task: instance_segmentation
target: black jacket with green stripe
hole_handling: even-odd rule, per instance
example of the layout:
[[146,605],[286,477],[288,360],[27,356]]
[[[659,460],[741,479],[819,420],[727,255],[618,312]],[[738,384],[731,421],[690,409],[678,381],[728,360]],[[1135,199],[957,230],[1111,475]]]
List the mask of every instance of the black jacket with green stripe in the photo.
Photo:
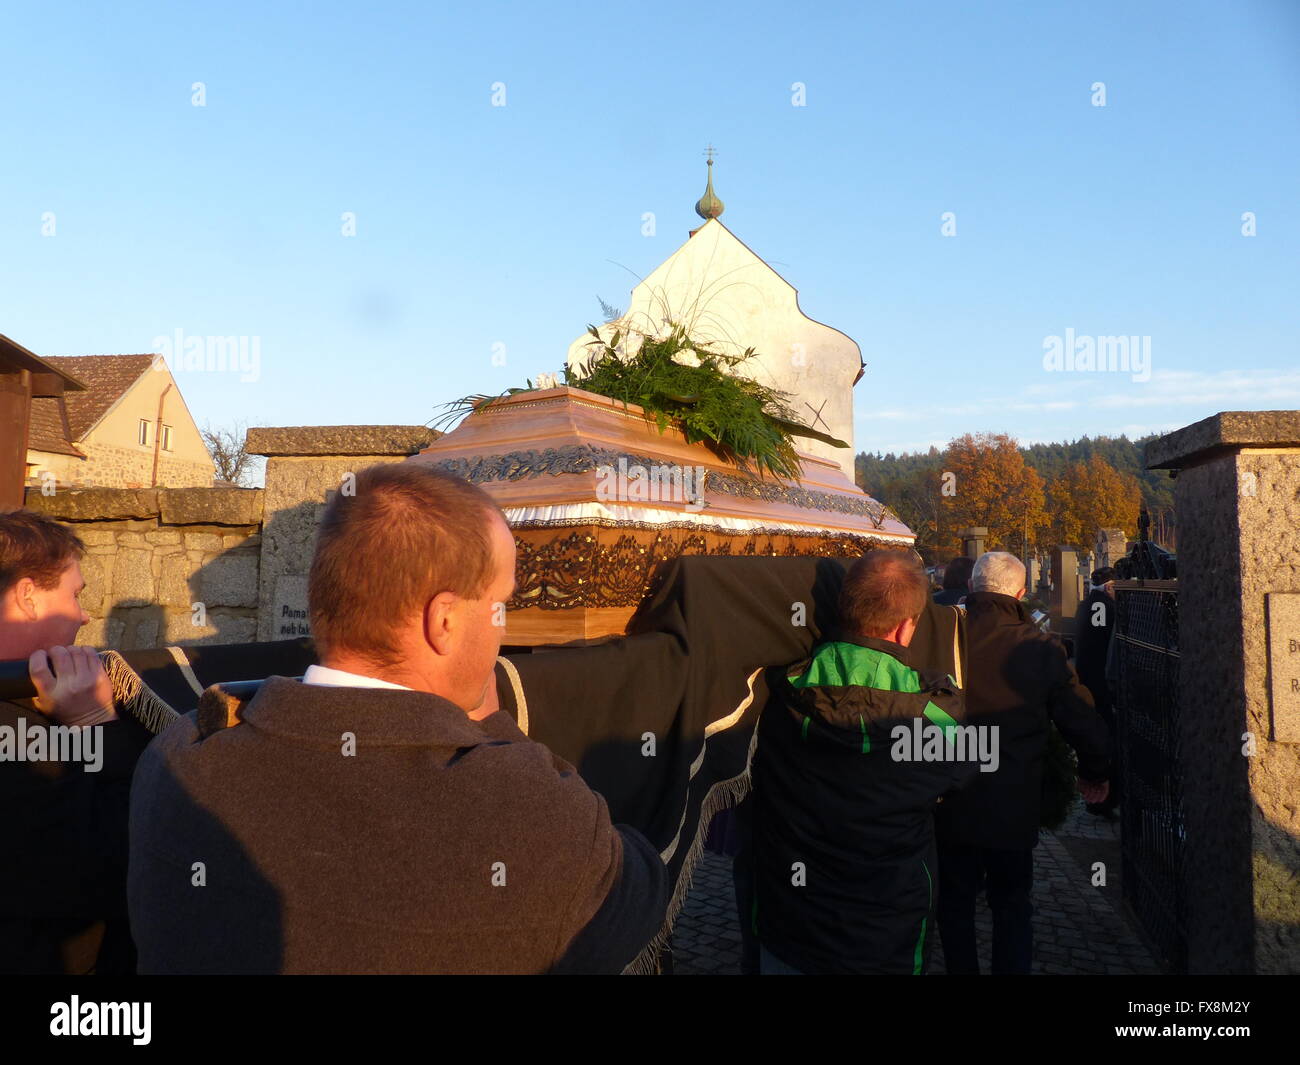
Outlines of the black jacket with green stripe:
[[761,944],[781,960],[806,973],[920,973],[933,923],[936,881],[933,816],[937,800],[978,772],[974,746],[955,742],[965,716],[963,697],[950,677],[912,670],[902,646],[875,638],[846,637],[817,646],[810,661],[772,673],[771,697],[762,715],[753,770],[756,927]]

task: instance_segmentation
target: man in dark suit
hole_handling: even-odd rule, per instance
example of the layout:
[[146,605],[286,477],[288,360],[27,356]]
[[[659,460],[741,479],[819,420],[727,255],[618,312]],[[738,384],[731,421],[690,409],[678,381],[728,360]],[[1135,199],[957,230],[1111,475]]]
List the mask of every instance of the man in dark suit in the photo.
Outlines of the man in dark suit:
[[964,789],[946,796],[936,815],[940,873],[938,924],[949,974],[978,973],[973,912],[981,884],[985,884],[993,921],[993,973],[1029,973],[1032,960],[1032,911],[1033,851],[1038,839],[1041,783],[1049,726],[1053,722],[1078,755],[1079,789],[1087,801],[1102,801],[1108,788],[1107,732],[1086,688],[1079,684],[1060,640],[1038,630],[1022,605],[1026,569],[1012,554],[989,551],[977,560],[972,576],[972,593],[966,598],[968,663],[966,697],[969,724],[999,727],[1000,764],[995,772],[978,774]]
[[494,668],[515,583],[515,542],[503,514],[481,489],[425,465],[402,463],[372,467],[357,474],[354,495],[336,495],[323,516],[309,579],[310,619],[320,660],[300,680],[270,677],[245,706],[215,686],[198,708],[158,738],[142,758],[133,792],[129,908],[144,973],[427,972],[620,972],[663,926],[668,880],[658,853],[637,830],[612,824],[604,801],[563,761],[529,738],[497,707]]
[[90,648],[73,646],[80,627],[89,620],[78,600],[85,583],[78,562],[85,548],[73,531],[42,515],[22,510],[0,514],[0,661],[26,660],[38,696],[17,702],[0,701],[0,855],[0,972],[21,974],[134,972],[135,958],[127,927],[125,893],[129,786],[136,759],[152,736],[131,718],[118,719],[111,686],[98,655]]

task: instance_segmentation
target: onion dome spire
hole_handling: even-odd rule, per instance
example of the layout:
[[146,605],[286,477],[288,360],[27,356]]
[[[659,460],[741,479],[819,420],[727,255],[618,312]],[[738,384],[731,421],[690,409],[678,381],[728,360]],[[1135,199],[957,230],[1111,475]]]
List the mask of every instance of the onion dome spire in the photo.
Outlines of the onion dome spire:
[[708,179],[704,195],[696,202],[695,209],[697,215],[706,221],[721,216],[726,206],[716,195],[713,188],[712,179],[713,155],[715,151],[710,144],[706,152],[708,171]]

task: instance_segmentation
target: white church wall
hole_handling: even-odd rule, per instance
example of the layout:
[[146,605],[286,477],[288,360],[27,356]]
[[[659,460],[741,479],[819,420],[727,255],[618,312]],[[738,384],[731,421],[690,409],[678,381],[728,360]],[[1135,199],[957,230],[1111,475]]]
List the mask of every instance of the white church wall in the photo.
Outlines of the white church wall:
[[[796,438],[796,447],[839,464],[851,481],[854,477],[852,386],[862,364],[858,344],[841,332],[808,318],[799,308],[796,290],[716,219],[712,219],[632,291],[628,308],[621,319],[600,328],[606,340],[618,329],[660,336],[668,319],[683,324],[691,338],[728,354],[739,354],[752,346],[756,354],[743,371],[755,381],[791,394],[787,402],[799,420],[850,444],[842,449],[808,438]],[[572,343],[566,360],[572,368],[591,356],[589,333]]]

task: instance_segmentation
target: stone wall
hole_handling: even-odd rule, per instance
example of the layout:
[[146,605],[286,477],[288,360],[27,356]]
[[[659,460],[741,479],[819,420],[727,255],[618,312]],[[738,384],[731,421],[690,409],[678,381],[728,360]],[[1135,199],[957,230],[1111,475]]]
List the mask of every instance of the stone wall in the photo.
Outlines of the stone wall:
[[[146,488],[153,480],[153,448],[82,442],[79,446],[87,458],[28,450],[28,461],[32,466],[28,478],[29,485],[40,489],[43,473],[52,473],[60,490],[96,487],[117,488]],[[157,477],[159,485],[166,487],[211,487],[214,475],[212,464],[183,459],[163,450],[159,455]]]
[[56,491],[51,497],[29,486],[25,506],[65,522],[79,534],[88,549],[81,565],[87,584],[81,600],[91,620],[79,633],[79,644],[125,650],[194,643],[238,643],[309,635],[306,582],[317,528],[325,503],[347,477],[374,463],[402,461],[440,435],[424,426],[267,427],[248,431],[248,451],[268,456],[265,490],[202,487],[143,489],[99,487]]
[[[127,447],[107,443],[83,442],[78,445],[88,458],[78,466],[67,467],[76,471],[80,482],[89,486],[141,488],[152,484],[154,455],[152,447],[145,448]],[[167,487],[211,487],[213,479],[213,468],[211,462],[188,461],[161,449],[158,456],[158,483]]]
[[91,619],[78,636],[79,644],[122,650],[157,647],[171,644],[248,642],[256,639],[263,493],[259,490],[196,488],[188,489],[92,489],[56,492],[52,497],[29,491],[25,506],[63,521],[81,537],[87,549],[81,564],[86,585],[80,600]]

